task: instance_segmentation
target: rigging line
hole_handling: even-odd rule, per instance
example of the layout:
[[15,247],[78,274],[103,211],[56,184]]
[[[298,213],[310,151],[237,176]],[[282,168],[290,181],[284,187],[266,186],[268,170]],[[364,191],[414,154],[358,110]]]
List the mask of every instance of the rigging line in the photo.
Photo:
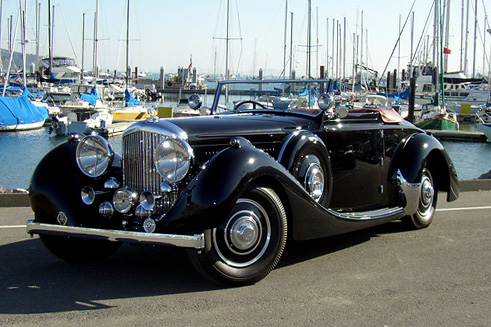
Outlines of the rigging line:
[[72,40],[70,32],[63,14],[63,11],[60,4],[58,2],[58,7],[60,11],[61,16],[66,30],[70,45],[74,54],[76,60],[78,60],[78,57],[74,46]]
[[240,18],[238,5],[237,0],[236,1],[236,10],[238,25],[239,31],[240,49],[237,65],[236,74],[238,74],[240,64],[243,48],[243,42],[241,28]]
[[427,27],[427,25],[430,19],[432,11],[433,11],[434,2],[432,2],[432,5],[428,13],[428,15],[425,24],[423,28],[423,32],[422,32],[416,48],[411,59],[411,62],[414,62],[416,55],[421,44],[422,39],[424,38]]
[[400,42],[401,35],[404,30],[410,16],[413,8],[415,4],[416,0],[414,0],[410,10],[406,18],[405,22],[401,31],[399,34],[396,44],[395,44],[391,54],[387,63],[381,76],[379,80],[379,84],[380,83],[385,74],[385,73],[395,51],[399,42]]

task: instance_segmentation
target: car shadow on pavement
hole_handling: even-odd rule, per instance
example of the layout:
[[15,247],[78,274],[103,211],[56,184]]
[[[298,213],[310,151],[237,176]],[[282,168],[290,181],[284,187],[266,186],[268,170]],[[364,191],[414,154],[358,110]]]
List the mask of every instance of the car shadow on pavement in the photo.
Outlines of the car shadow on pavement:
[[[104,261],[90,264],[69,264],[52,255],[44,246],[38,237],[5,245],[0,247],[0,293],[0,314],[25,314],[109,309],[109,305],[104,304],[105,300],[158,296],[170,294],[211,291],[221,289],[197,273],[189,261],[184,249],[124,244],[114,255]],[[400,223],[395,222],[376,227],[343,235],[309,241],[289,242],[278,268],[296,264],[366,242],[377,235],[406,231]]]
[[323,238],[304,241],[292,241],[288,242],[284,253],[279,263],[277,268],[284,267],[306,261],[328,254],[343,250],[369,241],[373,238],[381,235],[408,232],[407,227],[399,221],[394,221],[385,224],[344,234]]
[[32,239],[8,244],[0,247],[0,291],[0,314],[23,314],[104,309],[109,307],[100,302],[109,299],[144,297],[171,294],[215,290],[219,288],[199,275],[188,260],[185,250],[142,245],[134,246],[125,243],[114,255],[104,261],[90,264],[69,264],[52,255],[44,246],[38,237]]

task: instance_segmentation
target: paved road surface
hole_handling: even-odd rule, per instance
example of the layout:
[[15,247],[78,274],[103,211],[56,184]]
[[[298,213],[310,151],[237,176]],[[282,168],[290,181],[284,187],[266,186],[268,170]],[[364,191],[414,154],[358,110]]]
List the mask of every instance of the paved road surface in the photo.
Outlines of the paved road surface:
[[204,280],[192,268],[184,252],[163,248],[125,245],[107,261],[97,264],[69,265],[52,256],[43,246],[38,237],[30,238],[22,226],[32,214],[29,208],[0,208],[0,326],[280,326],[489,326],[491,321],[491,192],[464,192],[455,203],[443,203],[443,195],[433,224],[426,230],[406,232],[398,222],[338,237],[290,244],[279,266],[264,280],[252,286],[224,290]]

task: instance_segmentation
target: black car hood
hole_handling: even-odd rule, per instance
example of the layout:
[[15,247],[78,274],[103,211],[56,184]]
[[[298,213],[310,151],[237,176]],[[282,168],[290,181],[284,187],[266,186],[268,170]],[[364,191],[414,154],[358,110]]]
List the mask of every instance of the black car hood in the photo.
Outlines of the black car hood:
[[191,144],[196,143],[201,143],[204,139],[240,136],[255,136],[273,134],[288,134],[295,130],[302,129],[312,129],[318,127],[315,118],[292,115],[252,114],[227,114],[225,115],[219,115],[184,118],[177,118],[166,120],[180,128],[187,133],[188,139]]

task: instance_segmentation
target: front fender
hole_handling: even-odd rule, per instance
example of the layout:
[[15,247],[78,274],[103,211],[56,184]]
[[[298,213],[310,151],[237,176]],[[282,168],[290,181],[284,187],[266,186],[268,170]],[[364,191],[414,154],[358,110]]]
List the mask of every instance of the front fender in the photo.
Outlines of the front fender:
[[[81,199],[81,191],[84,186],[91,186],[95,189],[101,189],[107,173],[96,179],[88,177],[82,173],[78,167],[75,154],[78,142],[67,142],[60,145],[48,153],[39,163],[33,173],[29,188],[29,194],[31,207],[37,217],[43,217],[44,222],[53,223],[57,224],[56,218],[59,212],[65,213],[67,220],[66,225],[73,226],[82,226],[99,227],[94,218],[98,217],[98,208],[94,205],[86,206]],[[109,169],[114,177],[118,169],[120,175],[120,156],[116,155],[113,161],[113,167]]]
[[425,163],[428,162],[436,169],[432,173],[434,174],[437,182],[438,190],[447,192],[447,201],[453,201],[457,199],[459,195],[458,177],[454,166],[450,158],[446,152],[443,146],[437,139],[430,135],[422,133],[418,133],[410,136],[405,141],[400,144],[396,150],[389,171],[389,176],[396,176],[398,169],[406,180],[411,183],[417,183],[421,171],[424,167]]
[[178,231],[201,230],[217,227],[226,220],[240,194],[254,181],[268,179],[273,182],[280,183],[285,187],[302,190],[301,186],[286,169],[268,154],[256,148],[245,139],[237,137],[237,145],[223,150],[212,158],[205,166],[203,170],[189,183],[172,208],[165,216],[158,226],[166,230]]

